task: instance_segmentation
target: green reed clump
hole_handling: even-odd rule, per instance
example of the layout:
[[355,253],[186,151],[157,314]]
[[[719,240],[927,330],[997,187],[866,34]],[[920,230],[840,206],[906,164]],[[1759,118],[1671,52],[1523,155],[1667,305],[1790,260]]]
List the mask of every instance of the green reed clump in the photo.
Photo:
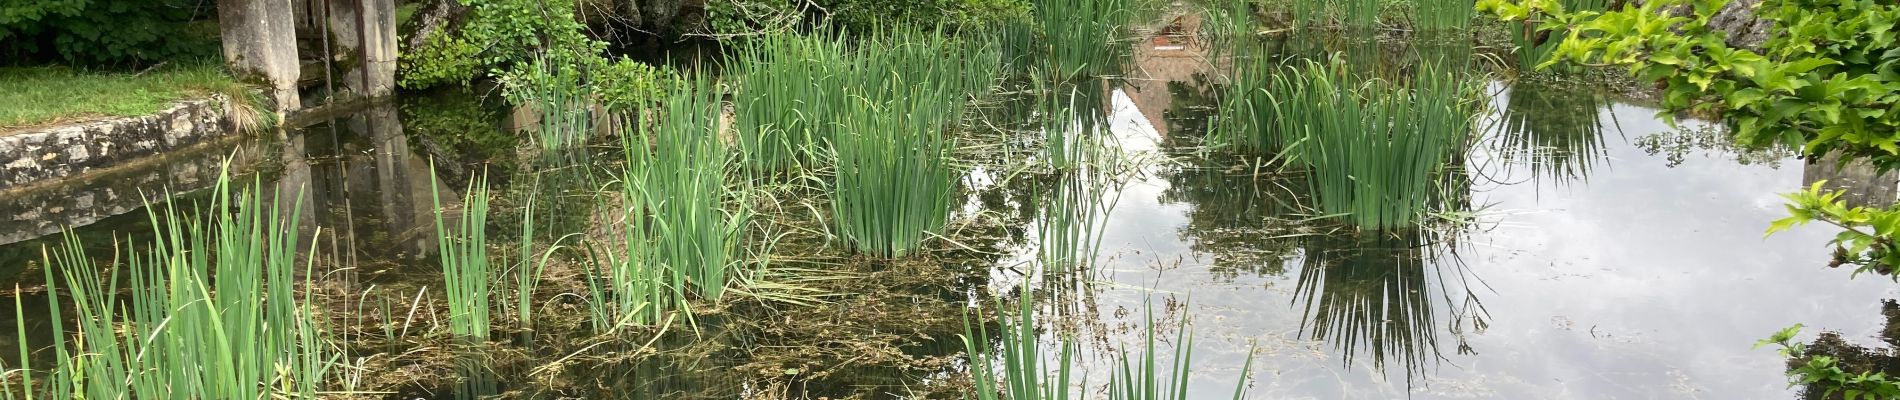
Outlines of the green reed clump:
[[913,251],[929,236],[942,231],[953,203],[952,190],[958,175],[946,155],[951,142],[944,132],[955,115],[945,115],[961,108],[929,95],[925,88],[910,88],[914,91],[904,99],[881,103],[860,96],[861,105],[841,115],[839,122],[843,133],[836,144],[837,164],[832,182],[834,219],[840,235],[854,249],[885,257],[901,257]]
[[1346,81],[1359,79],[1343,64],[1312,63],[1282,71],[1269,87],[1274,127],[1259,131],[1254,143],[1277,138],[1290,157],[1310,168],[1311,183],[1318,210],[1328,214],[1340,214],[1361,228],[1389,228],[1409,225],[1421,214],[1434,208],[1438,178],[1467,149],[1475,107],[1476,86],[1463,75],[1432,63],[1422,65],[1410,85],[1379,78],[1360,83]]
[[1279,63],[1271,58],[1263,42],[1252,40],[1238,40],[1233,44],[1232,69],[1226,74],[1226,81],[1220,88],[1220,105],[1210,125],[1209,143],[1220,146],[1230,146],[1241,151],[1257,153],[1271,153],[1280,151],[1287,141],[1281,137],[1284,133],[1274,126],[1274,102],[1272,93],[1267,90],[1274,82]]
[[439,189],[432,193],[438,250],[449,311],[448,319],[451,334],[456,341],[457,349],[456,369],[465,379],[454,389],[457,399],[469,399],[499,393],[495,376],[485,364],[486,357],[481,354],[492,334],[491,305],[496,284],[495,273],[489,260],[486,233],[488,214],[488,189],[484,178],[476,178],[470,182],[463,199],[463,209],[458,221],[451,226]]
[[[962,338],[977,400],[1058,400],[1079,399],[1084,396],[1069,387],[1074,371],[1076,341],[1064,335],[1057,346],[1058,356],[1049,360],[1045,352],[1050,345],[1037,331],[1033,291],[1025,288],[1017,300],[1013,315],[1000,314],[996,336],[992,338],[986,325],[974,323],[965,315],[965,333]],[[994,306],[999,312],[1007,309],[999,299]],[[993,341],[1001,347],[993,351],[989,344]]]
[[[54,366],[48,371],[19,370],[22,391],[5,390],[5,398],[126,398],[223,399],[316,398],[327,388],[340,358],[316,311],[311,291],[294,292],[301,272],[303,286],[314,285],[311,265],[297,266],[299,203],[286,208],[261,198],[255,185],[234,195],[228,178],[219,178],[209,208],[183,213],[170,203],[147,206],[157,239],[150,243],[131,243],[108,274],[86,254],[84,244],[70,233],[61,247],[47,251],[47,291],[55,295],[48,310],[52,318]],[[77,331],[67,332],[61,310],[74,311]],[[72,303],[63,305],[57,300],[62,289]],[[23,356],[30,352],[24,340],[19,348]],[[24,312],[16,299],[15,312]]]
[[1365,30],[1377,27],[1381,1],[1377,0],[1292,0],[1291,11],[1294,27],[1302,29],[1353,30]]
[[953,200],[951,194],[959,173],[946,156],[954,142],[945,135],[963,115],[965,104],[982,95],[992,86],[1001,57],[994,43],[978,43],[916,31],[906,30],[875,34],[867,40],[878,44],[860,46],[852,57],[858,63],[845,89],[854,103],[834,116],[839,132],[833,144],[837,164],[832,177],[833,219],[839,234],[852,249],[886,257],[901,257],[916,249],[926,239],[944,228]]
[[807,35],[774,34],[746,43],[728,69],[727,75],[738,77],[735,111],[738,144],[743,162],[750,167],[768,170],[784,169],[802,163],[809,167],[824,160],[821,152],[835,129],[829,124],[830,118],[849,104],[840,87],[851,73],[852,65],[847,56],[850,52],[842,35],[811,34]]
[[450,331],[457,338],[467,340],[469,345],[478,345],[489,340],[491,332],[490,303],[493,292],[494,272],[489,262],[486,229],[488,214],[488,191],[484,178],[476,178],[470,182],[463,199],[464,207],[457,222],[451,225],[439,189],[432,194],[439,256],[449,308]]
[[619,175],[618,225],[622,228],[620,241],[604,249],[595,249],[596,261],[588,272],[591,321],[597,333],[612,333],[628,326],[657,324],[678,307],[685,307],[688,293],[715,302],[722,298],[732,275],[745,265],[744,234],[752,215],[728,181],[734,161],[720,135],[721,96],[708,78],[692,78],[671,83],[666,96],[659,104],[657,119],[626,124],[621,135],[626,158]]
[[586,95],[588,91],[580,87],[583,77],[577,66],[565,66],[540,59],[523,66],[519,79],[525,82],[513,86],[509,94],[513,103],[531,107],[536,113],[535,142],[541,150],[556,151],[585,144],[593,135],[593,104]]
[[1038,259],[1046,271],[1071,273],[1083,271],[1096,264],[1108,215],[1118,203],[1119,174],[1123,155],[1105,138],[1090,138],[1077,145],[1080,168],[1063,174],[1056,175],[1055,189],[1043,208],[1042,217],[1037,223]]
[[[1139,355],[1129,352],[1125,343],[1118,345],[1116,351],[1117,365],[1112,374],[1108,390],[1110,400],[1186,400],[1188,392],[1189,366],[1193,351],[1193,335],[1189,330],[1188,319],[1184,314],[1176,326],[1176,336],[1171,342],[1174,348],[1165,370],[1159,368],[1165,367],[1160,361],[1162,356],[1157,345],[1157,335],[1152,303],[1144,311],[1143,340]],[[1245,371],[1242,372],[1242,388],[1244,386]],[[1237,390],[1236,400],[1241,394]]]
[[1049,75],[1045,78],[1055,82],[1067,82],[1082,78],[1119,75],[1131,52],[1130,41],[1133,36],[1128,27],[1134,16],[1135,0],[1034,0],[1032,4],[1032,24],[1041,31],[1041,40],[1034,45],[1034,56],[1040,59],[1041,72]]
[[[727,286],[728,277],[745,262],[741,256],[743,231],[750,221],[752,211],[742,202],[735,201],[734,189],[728,182],[730,158],[725,141],[720,138],[720,94],[708,78],[694,78],[687,82],[677,82],[661,106],[660,118],[651,126],[635,125],[635,131],[624,135],[627,152],[626,169],[622,183],[639,195],[634,200],[644,203],[645,223],[651,225],[655,261],[666,269],[671,285],[683,291],[690,287],[700,298],[718,301]],[[736,209],[727,210],[728,204],[737,204]]]
[[[1034,290],[1022,288],[1012,313],[1000,313],[996,337],[992,338],[987,326],[972,323],[966,315],[963,339],[977,400],[1061,400],[1086,398],[1090,376],[1075,366],[1077,343],[1069,334],[1057,333],[1060,349],[1053,349],[1037,328]],[[1186,315],[1177,322],[1171,355],[1163,355],[1151,305],[1145,313],[1144,334],[1139,353],[1129,351],[1125,343],[1119,344],[1110,355],[1112,366],[1108,371],[1108,400],[1186,400],[1189,394],[1190,364],[1194,343]],[[1251,349],[1246,364],[1241,371],[1232,398],[1238,400],[1243,398],[1252,362]],[[998,299],[996,306],[998,311],[1007,309]],[[1053,359],[1046,353],[1053,350],[1057,353]]]
[[1434,34],[1444,36],[1467,31],[1471,21],[1475,14],[1475,2],[1468,0],[1412,0],[1413,27],[1415,31],[1430,35]]

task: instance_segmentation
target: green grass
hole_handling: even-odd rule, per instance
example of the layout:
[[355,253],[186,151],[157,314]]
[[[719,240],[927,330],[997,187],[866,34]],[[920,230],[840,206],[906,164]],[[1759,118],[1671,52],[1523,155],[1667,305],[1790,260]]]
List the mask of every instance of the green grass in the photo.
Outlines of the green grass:
[[251,96],[244,86],[236,82],[216,63],[196,63],[164,67],[141,74],[126,72],[86,72],[63,67],[18,67],[0,68],[0,131],[95,118],[138,116],[156,113],[181,100],[213,94],[224,94],[239,101],[250,101]]
[[[131,243],[119,257],[124,266],[108,269],[94,263],[77,237],[68,235],[65,244],[47,252],[47,290],[70,298],[70,304],[51,303],[54,365],[50,370],[21,372],[24,391],[0,393],[4,398],[313,398],[333,384],[339,357],[310,291],[296,295],[294,285],[314,285],[313,263],[297,264],[298,203],[287,210],[259,196],[258,185],[234,194],[228,179],[220,178],[210,207],[182,212],[172,203],[148,206],[157,239],[150,243]],[[73,311],[75,331],[67,331],[62,318],[64,308]]]

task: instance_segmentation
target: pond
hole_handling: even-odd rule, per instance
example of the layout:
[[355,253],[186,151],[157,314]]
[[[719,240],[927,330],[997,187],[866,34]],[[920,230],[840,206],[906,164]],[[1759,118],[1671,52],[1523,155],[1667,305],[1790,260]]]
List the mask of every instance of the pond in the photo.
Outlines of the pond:
[[[616,352],[634,360],[574,358],[603,344],[575,338],[495,339],[498,385],[487,394],[692,398],[789,397],[950,398],[962,379],[959,317],[970,307],[1023,289],[1056,293],[1036,309],[1055,318],[1045,337],[1066,331],[1081,339],[1081,370],[1104,378],[1114,351],[1142,339],[1149,309],[1164,337],[1174,338],[1175,318],[1186,318],[1193,337],[1191,398],[1230,398],[1243,369],[1249,398],[1790,398],[1800,394],[1786,385],[1784,358],[1754,343],[1793,323],[1839,332],[1854,343],[1872,343],[1883,326],[1881,300],[1900,296],[1882,276],[1850,279],[1848,270],[1827,268],[1834,229],[1818,224],[1763,238],[1767,223],[1784,215],[1780,194],[1819,180],[1871,182],[1854,196],[1876,203],[1895,199],[1894,186],[1861,171],[1810,166],[1787,151],[1736,149],[1709,123],[1687,118],[1671,126],[1654,109],[1577,85],[1495,81],[1484,85],[1476,141],[1456,162],[1462,208],[1438,212],[1426,229],[1356,233],[1301,205],[1312,200],[1298,176],[1249,158],[1203,148],[1218,103],[1214,63],[1175,36],[1159,35],[1135,45],[1130,68],[1090,99],[1126,168],[1080,192],[1101,210],[1094,265],[1064,294],[1025,269],[1038,259],[1039,206],[1057,195],[1009,172],[1015,156],[965,151],[1014,145],[976,144],[952,152],[975,171],[959,180],[963,207],[952,214],[952,237],[915,262],[885,262],[829,249],[836,242],[789,229],[772,249],[774,264],[845,271],[808,284],[839,291],[815,306],[745,302],[698,309],[690,330],[677,328]],[[441,278],[435,192],[458,214],[458,199],[485,163],[499,199],[558,185],[546,218],[577,232],[616,227],[611,210],[567,204],[559,191],[606,187],[607,181],[557,183],[558,169],[514,160],[510,112],[465,91],[400,98],[264,138],[167,160],[153,168],[0,197],[15,217],[0,222],[0,272],[30,288],[39,283],[40,248],[58,243],[58,227],[70,226],[95,258],[110,259],[113,239],[150,240],[151,223],[134,193],[175,192],[182,199],[204,199],[223,154],[262,180],[279,204],[304,203],[299,244],[346,281],[323,289],[362,299],[352,305],[376,321],[340,330],[357,337],[346,349],[390,376],[368,373],[383,397],[449,398],[452,370],[425,351],[445,334],[409,340],[407,329],[437,325]],[[541,297],[545,318],[579,327],[585,313],[579,288],[551,285]],[[776,219],[819,203],[783,198],[760,213]],[[46,313],[29,311],[6,321],[37,333],[50,322]],[[595,382],[548,382],[542,367],[571,368]],[[28,308],[45,310],[45,291],[16,291]],[[518,220],[499,218],[487,228],[509,239]],[[0,329],[0,347],[20,343],[14,329]],[[976,114],[1018,116],[1006,105]],[[596,150],[589,160],[617,159],[612,150]],[[29,333],[23,340],[44,345],[51,337]]]

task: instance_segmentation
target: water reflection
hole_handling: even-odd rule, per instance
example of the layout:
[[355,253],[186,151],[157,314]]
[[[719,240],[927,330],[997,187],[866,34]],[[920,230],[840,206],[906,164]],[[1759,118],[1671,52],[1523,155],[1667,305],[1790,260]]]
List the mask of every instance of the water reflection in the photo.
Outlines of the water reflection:
[[[1510,91],[1504,98],[1502,121],[1490,142],[1500,155],[1501,161],[1525,166],[1533,182],[1557,185],[1586,179],[1592,166],[1605,158],[1603,120],[1599,111],[1603,105],[1595,93],[1585,90],[1567,90],[1542,81],[1525,79],[1510,83]],[[1516,177],[1507,177],[1502,179],[1508,181]]]
[[1871,207],[1884,208],[1894,204],[1897,196],[1895,176],[1879,170],[1864,159],[1850,162],[1842,162],[1836,154],[1818,159],[1809,160],[1804,164],[1801,183],[1803,188],[1824,181],[1824,189],[1841,191],[1845,193],[1840,199],[1851,207]]
[[[307,219],[350,247],[349,254],[375,259],[420,259],[436,249],[431,198],[437,181],[427,160],[411,149],[395,104],[381,103],[365,110],[304,128],[286,135],[281,152],[283,171],[277,183],[280,202],[299,197],[304,201]],[[444,199],[456,198],[457,190],[443,190]]]
[[1481,330],[1485,325],[1483,306],[1469,285],[1475,281],[1452,250],[1456,246],[1439,235],[1421,230],[1374,235],[1357,235],[1332,232],[1303,236],[1299,272],[1294,298],[1306,311],[1300,328],[1310,338],[1327,342],[1350,369],[1361,357],[1370,357],[1374,370],[1385,371],[1389,361],[1396,361],[1408,383],[1425,376],[1428,369],[1444,358],[1440,351],[1440,330],[1455,336],[1460,354],[1473,351],[1462,335],[1469,330]]

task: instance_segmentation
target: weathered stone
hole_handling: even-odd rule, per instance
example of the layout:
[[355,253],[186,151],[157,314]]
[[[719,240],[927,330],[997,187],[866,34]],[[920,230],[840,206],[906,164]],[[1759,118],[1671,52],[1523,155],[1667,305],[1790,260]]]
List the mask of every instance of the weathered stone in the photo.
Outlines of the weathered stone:
[[229,134],[224,125],[225,109],[221,98],[184,101],[153,115],[95,121],[0,136],[0,164],[0,193],[51,179],[78,175],[93,170],[112,166]]
[[340,59],[348,61],[338,66],[338,70],[344,71],[343,80],[344,87],[360,95],[371,97],[381,97],[392,93],[396,85],[395,74],[398,53],[394,1],[390,0],[330,0],[329,22],[332,50]]
[[255,162],[257,142],[237,146],[234,152],[232,143],[220,141],[171,150],[160,156],[110,168],[50,185],[38,185],[24,189],[0,191],[0,244],[12,243],[55,233],[66,227],[89,225],[106,218],[139,210],[149,201],[162,201],[167,193],[181,194],[207,188],[215,183],[226,157],[234,157],[233,162],[240,165]]
[[242,80],[260,84],[266,88],[267,97],[273,101],[272,110],[281,113],[297,109],[301,106],[297,83],[300,76],[295,35],[294,10],[290,0],[219,0],[218,5],[222,48],[228,68]]

